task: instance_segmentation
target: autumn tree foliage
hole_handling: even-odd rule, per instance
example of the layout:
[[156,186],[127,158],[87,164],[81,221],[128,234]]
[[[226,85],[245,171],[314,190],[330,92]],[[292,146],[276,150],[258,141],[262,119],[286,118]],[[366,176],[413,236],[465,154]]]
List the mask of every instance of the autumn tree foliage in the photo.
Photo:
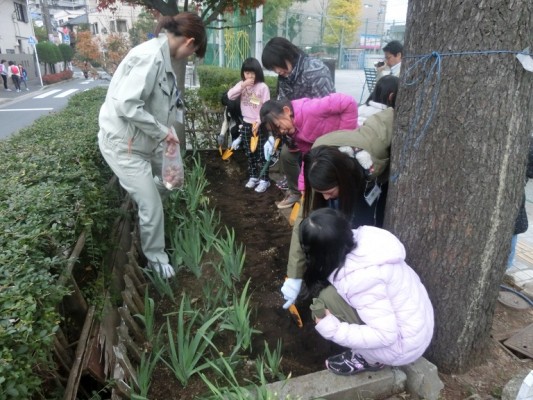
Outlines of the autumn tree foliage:
[[106,55],[105,59],[102,60],[106,71],[111,72],[115,71],[118,65],[126,55],[130,48],[130,44],[128,40],[123,36],[116,33],[112,33],[108,35],[102,43],[102,48],[105,49]]
[[[209,0],[196,2],[187,0],[184,1],[183,6],[178,7],[178,1],[152,0],[128,0],[122,2],[133,5],[139,5],[145,7],[150,10],[156,10],[163,15],[175,15],[182,11],[198,12],[202,17],[206,25],[216,20],[217,16],[222,13],[228,11],[240,10],[243,11],[256,8],[266,3],[266,0]],[[118,0],[97,0],[97,7],[101,10],[114,8]]]
[[343,39],[353,37],[361,24],[362,1],[346,0],[331,0],[328,5],[324,31],[324,42],[331,45],[342,44]]
[[93,38],[90,31],[82,31],[77,33],[76,50],[76,58],[81,61],[100,62],[101,55],[99,47],[97,42]]
[[155,30],[156,24],[156,18],[152,12],[142,11],[139,15],[137,19],[134,23],[132,27],[129,31],[129,34],[132,46],[135,46],[149,39],[149,34],[153,34]]

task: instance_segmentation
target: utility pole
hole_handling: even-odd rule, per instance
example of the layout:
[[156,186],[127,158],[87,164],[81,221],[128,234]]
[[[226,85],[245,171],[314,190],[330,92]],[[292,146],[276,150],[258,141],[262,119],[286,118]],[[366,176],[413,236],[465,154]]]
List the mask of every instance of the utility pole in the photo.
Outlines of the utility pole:
[[41,8],[41,12],[45,29],[47,33],[48,40],[51,42],[54,42],[54,31],[50,18],[50,14],[47,0],[40,0]]

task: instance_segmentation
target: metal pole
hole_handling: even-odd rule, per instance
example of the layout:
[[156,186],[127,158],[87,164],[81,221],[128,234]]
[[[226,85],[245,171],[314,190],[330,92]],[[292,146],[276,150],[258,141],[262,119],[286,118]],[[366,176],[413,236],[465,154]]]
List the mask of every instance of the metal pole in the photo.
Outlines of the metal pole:
[[37,52],[36,47],[36,42],[37,40],[35,36],[34,27],[32,19],[31,14],[29,11],[29,0],[26,0],[26,6],[29,22],[33,36],[29,36],[33,42],[34,43],[30,44],[33,49],[35,58],[36,66],[41,86],[41,87],[45,86],[43,84],[39,61]]
[[260,63],[261,56],[263,49],[263,7],[262,5],[256,9],[256,16],[255,49],[255,57]]
[[217,17],[219,30],[218,33],[218,40],[219,62],[219,67],[224,67],[224,43],[223,22],[222,16],[220,13]]
[[289,12],[290,11],[286,10],[285,21],[285,30],[284,35],[286,39],[290,40],[290,38],[288,32],[288,26],[289,28],[288,19]]
[[33,48],[36,61],[36,64],[40,81],[41,87],[44,87],[40,68],[40,64],[37,51],[36,48],[36,44],[33,44],[32,46]]
[[339,69],[343,69],[343,49],[344,29],[344,19],[343,17],[341,24],[340,40],[339,49],[339,59],[338,66],[339,64]]

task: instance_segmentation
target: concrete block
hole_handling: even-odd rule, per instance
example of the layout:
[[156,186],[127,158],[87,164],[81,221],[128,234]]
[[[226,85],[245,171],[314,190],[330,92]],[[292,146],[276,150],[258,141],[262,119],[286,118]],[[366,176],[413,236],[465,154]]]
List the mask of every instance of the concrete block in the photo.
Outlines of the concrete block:
[[379,371],[373,372],[363,373],[347,377],[336,375],[326,370],[291,379],[285,382],[277,382],[267,385],[267,390],[271,393],[275,394],[277,399],[284,399],[289,395],[293,398],[304,400],[318,399],[335,400],[341,400],[361,398],[367,399],[382,399],[401,392],[405,390],[406,376],[401,370],[394,368],[387,367]]
[[512,378],[510,380],[504,387],[502,391],[501,400],[517,400],[519,392],[525,379],[529,374],[532,370],[526,370],[519,373]]
[[406,375],[407,377],[406,387],[409,394],[415,399],[438,400],[440,392],[444,387],[444,385],[438,375],[438,371],[436,366],[422,357],[416,361],[400,368]]

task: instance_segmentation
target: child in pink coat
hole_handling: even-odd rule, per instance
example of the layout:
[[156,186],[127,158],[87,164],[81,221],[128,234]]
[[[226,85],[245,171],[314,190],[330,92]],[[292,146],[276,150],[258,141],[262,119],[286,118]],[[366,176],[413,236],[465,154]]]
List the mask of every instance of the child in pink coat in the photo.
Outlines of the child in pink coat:
[[434,324],[433,308],[425,288],[416,273],[405,262],[405,249],[398,239],[387,230],[364,225],[352,231],[349,222],[337,211],[327,207],[313,211],[300,225],[300,242],[306,257],[306,268],[304,279],[311,296],[316,297],[311,308],[317,331],[325,338],[350,349],[346,352],[326,359],[326,366],[333,374],[350,375],[365,371],[381,369],[384,365],[397,366],[405,365],[421,357],[432,339]]
[[[286,137],[287,145],[282,148],[281,162],[286,175],[289,188],[289,194],[283,201],[277,204],[278,208],[289,208],[300,199],[300,192],[298,188],[298,179],[301,161],[297,165],[285,164],[287,158],[283,157],[283,152],[286,146],[292,152],[298,152],[303,156],[308,152],[317,138],[328,133],[339,130],[352,130],[358,128],[357,119],[358,113],[357,104],[353,97],[339,93],[333,93],[322,98],[306,98],[294,100],[271,100],[265,103],[261,109],[261,122],[265,128],[274,133]],[[269,152],[273,139],[265,144],[265,153]]]

